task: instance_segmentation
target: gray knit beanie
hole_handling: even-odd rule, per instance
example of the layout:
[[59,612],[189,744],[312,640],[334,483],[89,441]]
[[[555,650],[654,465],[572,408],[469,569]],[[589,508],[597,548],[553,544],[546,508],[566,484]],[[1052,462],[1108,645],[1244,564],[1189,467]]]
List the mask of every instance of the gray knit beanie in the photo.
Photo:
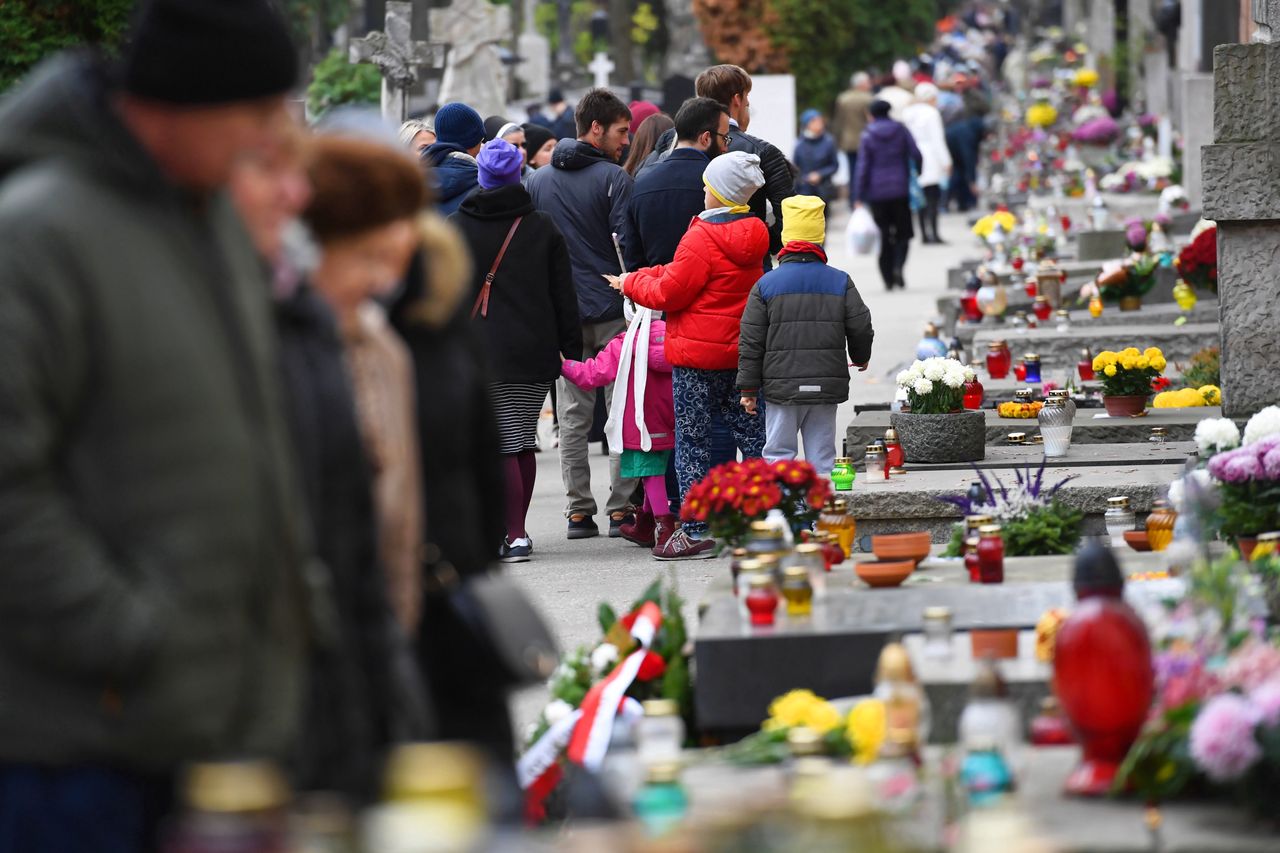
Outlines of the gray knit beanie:
[[746,206],[751,198],[764,184],[765,180],[760,164],[760,158],[754,154],[739,151],[725,153],[712,160],[705,170],[703,176],[704,184],[709,187],[718,198],[728,206]]

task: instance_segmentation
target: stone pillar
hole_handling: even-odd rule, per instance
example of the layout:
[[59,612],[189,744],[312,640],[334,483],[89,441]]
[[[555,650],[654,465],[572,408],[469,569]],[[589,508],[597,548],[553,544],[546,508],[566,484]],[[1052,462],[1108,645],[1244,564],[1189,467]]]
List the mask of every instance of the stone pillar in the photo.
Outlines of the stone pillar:
[[[1203,180],[1201,150],[1213,141],[1212,125],[1205,119],[1213,114],[1214,102],[1214,78],[1212,74],[1188,73],[1181,76],[1179,98],[1179,114],[1188,118],[1183,122],[1183,184],[1190,205],[1194,210],[1203,206]],[[1195,120],[1196,115],[1202,117],[1199,121]]]
[[1224,413],[1233,417],[1244,417],[1266,405],[1280,403],[1280,371],[1275,370],[1276,354],[1280,349],[1280,206],[1280,44],[1219,45],[1214,52],[1214,144],[1203,147],[1204,215],[1218,222],[1219,282]]

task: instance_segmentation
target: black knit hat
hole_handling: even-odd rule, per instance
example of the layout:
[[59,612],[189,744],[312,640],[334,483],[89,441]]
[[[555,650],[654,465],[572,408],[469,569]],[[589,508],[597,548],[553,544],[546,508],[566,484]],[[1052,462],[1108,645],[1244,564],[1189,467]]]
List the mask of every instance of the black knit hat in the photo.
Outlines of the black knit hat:
[[297,82],[296,53],[284,21],[269,0],[149,0],[135,21],[131,37],[122,60],[122,87],[128,93],[159,102],[186,105],[212,105],[257,99],[285,93]]

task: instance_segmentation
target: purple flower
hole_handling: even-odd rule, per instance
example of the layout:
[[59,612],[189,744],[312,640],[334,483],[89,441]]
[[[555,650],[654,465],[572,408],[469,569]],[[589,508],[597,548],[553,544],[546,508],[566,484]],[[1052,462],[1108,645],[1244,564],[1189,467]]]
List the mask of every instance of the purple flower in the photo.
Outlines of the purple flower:
[[1262,455],[1272,450],[1280,447],[1280,434],[1273,434],[1265,437],[1250,445],[1256,452]]
[[1164,213],[1158,213],[1154,218],[1154,223],[1160,225],[1162,229],[1167,229],[1171,227],[1173,223],[1172,218],[1168,215]]
[[1153,127],[1157,121],[1157,117],[1150,113],[1145,113],[1140,115],[1137,120],[1140,127]]
[[1193,723],[1190,734],[1190,752],[1197,765],[1215,782],[1231,782],[1243,776],[1261,757],[1261,751],[1253,732],[1259,720],[1259,711],[1243,697],[1232,693],[1226,693],[1215,697],[1208,702]]
[[1251,453],[1247,453],[1228,461],[1224,470],[1225,482],[1236,484],[1242,483],[1257,478],[1261,472],[1261,466],[1257,458]]
[[1207,467],[1209,472],[1213,477],[1221,482],[1226,482],[1225,471],[1226,465],[1233,459],[1240,455],[1240,451],[1238,449],[1217,454],[1210,458]]
[[[1140,221],[1129,225],[1126,229],[1126,241],[1130,248],[1140,250],[1145,247],[1147,240],[1147,231],[1144,225]],[[1130,176],[1126,176],[1127,183]]]
[[1250,699],[1258,712],[1261,724],[1270,727],[1280,724],[1280,681],[1272,681],[1259,687],[1251,693]]
[[1114,119],[1108,116],[1098,118],[1082,123],[1072,134],[1072,139],[1079,143],[1099,145],[1107,144],[1115,140],[1119,133],[1119,128]]
[[1280,448],[1273,448],[1265,453],[1262,459],[1262,464],[1266,479],[1271,481],[1280,480]]

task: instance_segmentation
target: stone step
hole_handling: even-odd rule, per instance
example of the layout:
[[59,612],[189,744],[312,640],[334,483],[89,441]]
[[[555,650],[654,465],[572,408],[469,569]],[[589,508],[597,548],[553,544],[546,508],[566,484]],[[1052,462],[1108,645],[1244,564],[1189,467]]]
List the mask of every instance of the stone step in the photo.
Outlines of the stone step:
[[[971,469],[914,470],[888,479],[859,477],[850,491],[839,494],[849,502],[849,510],[858,523],[858,536],[927,530],[935,542],[947,542],[950,538],[953,524],[962,517],[960,509],[942,499],[963,495],[977,478]],[[1118,494],[1127,495],[1135,512],[1141,516],[1150,510],[1153,501],[1165,494],[1169,485],[1184,472],[1185,464],[1178,462],[1147,464],[1119,463],[1097,466],[1073,465],[1066,459],[1064,464],[1052,464],[1045,468],[1043,481],[1046,489],[1068,477],[1073,478],[1056,494],[1064,503],[1086,513],[1082,528],[1085,535],[1105,534],[1103,519],[1107,498]],[[1008,486],[1016,482],[1014,472],[1006,469],[991,472]],[[1073,446],[1072,451],[1087,452],[1089,448]]]
[[[1089,467],[1125,465],[1153,465],[1184,464],[1198,452],[1194,441],[1167,441],[1160,443],[1146,441],[1138,443],[1071,445],[1066,456],[1049,461],[1056,466]],[[978,465],[982,470],[1024,468],[1029,465],[1037,467],[1044,458],[1042,446],[1004,444],[987,447],[986,458]],[[973,471],[970,463],[947,463],[929,464],[907,463],[907,478],[916,472],[931,471]],[[1025,431],[1029,437],[1039,431],[1033,427]]]
[[[1178,317],[1186,315],[1189,324],[1219,322],[1219,303],[1217,299],[1201,298],[1190,312],[1184,312],[1174,303],[1145,303],[1138,311],[1121,311],[1116,305],[1107,306],[1099,317],[1093,318],[1086,309],[1070,310],[1069,317],[1072,329],[1098,329],[1100,334],[1107,334],[1103,330],[1110,326],[1133,325],[1172,326]],[[978,323],[957,322],[953,335],[969,350],[975,337],[980,331],[991,331],[1005,336],[1011,343],[1023,330],[1014,329],[1006,322],[995,322],[989,317]],[[1056,316],[1041,324],[1042,329],[1057,330]]]
[[[1152,427],[1160,426],[1167,430],[1167,441],[1192,441],[1196,425],[1203,419],[1223,416],[1220,406],[1191,409],[1148,409],[1146,415],[1138,418],[1110,418],[1095,410],[1079,410],[1073,422],[1072,446],[1146,442]],[[867,445],[882,439],[890,424],[890,411],[860,411],[849,425],[846,434],[847,455],[860,461]],[[1008,432],[1038,432],[1038,422],[1034,419],[1001,418],[995,410],[986,410],[986,429],[988,448],[1004,444]]]
[[1082,349],[1088,346],[1095,355],[1104,350],[1118,351],[1131,346],[1142,350],[1149,347],[1158,347],[1169,362],[1185,362],[1202,349],[1220,345],[1220,328],[1218,322],[1188,323],[1181,326],[1165,325],[1146,325],[1140,323],[1090,327],[1073,325],[1069,331],[1059,331],[1055,328],[1042,328],[1022,330],[1011,335],[1002,330],[985,329],[974,334],[972,350],[985,354],[988,344],[997,340],[1007,340],[1015,361],[1028,351],[1041,355],[1042,364],[1058,369],[1074,369]]

